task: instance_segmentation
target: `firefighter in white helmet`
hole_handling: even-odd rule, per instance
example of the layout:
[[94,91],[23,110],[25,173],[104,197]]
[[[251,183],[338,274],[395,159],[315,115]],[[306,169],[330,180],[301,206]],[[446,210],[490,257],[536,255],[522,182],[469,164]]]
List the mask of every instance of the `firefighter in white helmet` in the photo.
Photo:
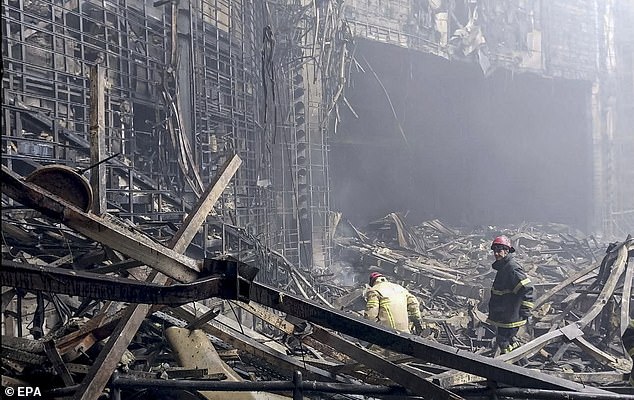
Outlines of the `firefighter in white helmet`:
[[419,334],[423,331],[418,299],[403,287],[397,284],[387,281],[386,277],[377,272],[371,272],[369,279],[369,288],[366,294],[367,301],[364,316],[365,318],[379,323],[384,326],[406,333],[411,333],[409,323],[411,321],[414,327],[414,332]]

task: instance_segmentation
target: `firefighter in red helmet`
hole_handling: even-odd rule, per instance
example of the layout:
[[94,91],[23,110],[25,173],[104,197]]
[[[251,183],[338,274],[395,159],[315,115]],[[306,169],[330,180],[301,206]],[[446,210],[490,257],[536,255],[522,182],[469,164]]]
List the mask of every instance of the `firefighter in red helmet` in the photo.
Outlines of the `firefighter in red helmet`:
[[512,253],[516,250],[507,236],[498,236],[493,241],[491,246],[495,259],[492,266],[497,272],[491,290],[491,297],[489,303],[489,309],[488,322],[497,328],[496,342],[502,354],[508,353],[520,345],[516,337],[518,331],[521,326],[526,325],[533,307],[533,288],[530,280],[519,263],[513,259]]
[[414,326],[415,333],[422,333],[422,323],[418,299],[402,286],[388,281],[385,276],[378,272],[372,272],[369,277],[369,289],[366,294],[367,301],[364,316],[365,318],[379,323],[384,326],[404,332],[410,333],[409,322],[411,321]]

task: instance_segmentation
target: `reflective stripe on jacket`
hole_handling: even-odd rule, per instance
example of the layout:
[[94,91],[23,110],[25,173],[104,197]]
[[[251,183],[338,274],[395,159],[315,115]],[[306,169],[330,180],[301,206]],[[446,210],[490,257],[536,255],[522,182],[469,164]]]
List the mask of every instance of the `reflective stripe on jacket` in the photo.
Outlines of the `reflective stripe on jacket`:
[[379,323],[384,326],[404,332],[410,333],[409,326],[409,319],[420,319],[419,300],[408,291],[408,290],[397,284],[389,282],[383,277],[379,277],[374,285],[366,292],[367,300],[364,316],[365,318]]
[[489,311],[488,322],[496,326],[506,328],[514,328],[524,325],[533,307],[533,288],[531,282],[520,265],[513,258],[510,254],[503,258],[493,263],[493,268],[497,271],[491,291],[491,296],[489,304]]

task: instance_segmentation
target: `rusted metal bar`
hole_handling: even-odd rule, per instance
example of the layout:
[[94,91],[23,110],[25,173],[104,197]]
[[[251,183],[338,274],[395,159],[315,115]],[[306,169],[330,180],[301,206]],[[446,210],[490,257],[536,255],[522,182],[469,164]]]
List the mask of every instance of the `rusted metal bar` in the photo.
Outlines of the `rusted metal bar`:
[[[126,316],[118,324],[114,331],[120,332],[118,337],[111,336],[90,371],[82,383],[81,390],[74,396],[74,400],[89,400],[96,396],[105,386],[122,355],[126,350],[141,324],[151,309],[147,304],[130,306],[126,311]],[[195,234],[234,175],[241,163],[240,158],[236,155],[226,162],[218,172],[216,178],[199,199],[198,203],[170,242],[169,247],[179,253],[185,252]],[[176,280],[187,282],[193,281],[197,275],[196,270],[191,270],[178,279],[168,273],[164,274]],[[160,274],[152,278],[152,283],[163,284],[167,283],[167,277]],[[238,278],[235,289],[239,291],[240,283]]]
[[316,303],[259,283],[254,282],[251,288],[250,299],[256,302],[337,331],[400,353],[410,355],[425,361],[485,377],[491,380],[515,386],[559,390],[582,391],[596,393],[605,393],[605,391],[589,387],[510,364],[430,341],[415,336],[398,333],[355,316],[346,314],[337,310],[325,308]]
[[[122,319],[111,334],[110,338],[95,360],[87,375],[84,378],[79,388],[73,397],[74,400],[90,400],[97,399],[100,395],[120,360],[122,355],[136,334],[137,330],[150,308],[150,305],[142,304],[126,308],[122,317]],[[131,325],[135,329],[130,329]]]
[[120,320],[123,314],[123,310],[119,310],[114,314],[109,314],[103,313],[99,314],[88,321],[76,331],[70,333],[62,337],[56,342],[56,346],[62,355],[63,355],[81,345],[85,338],[94,338],[90,341],[94,342],[101,340],[109,336],[113,329]]

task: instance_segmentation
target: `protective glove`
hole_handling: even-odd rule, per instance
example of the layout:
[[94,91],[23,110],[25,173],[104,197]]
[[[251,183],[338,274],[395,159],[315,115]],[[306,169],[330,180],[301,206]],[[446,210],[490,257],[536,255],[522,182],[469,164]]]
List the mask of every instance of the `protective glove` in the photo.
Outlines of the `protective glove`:
[[422,320],[420,319],[414,319],[413,322],[413,333],[416,335],[420,335],[423,333],[423,329]]

